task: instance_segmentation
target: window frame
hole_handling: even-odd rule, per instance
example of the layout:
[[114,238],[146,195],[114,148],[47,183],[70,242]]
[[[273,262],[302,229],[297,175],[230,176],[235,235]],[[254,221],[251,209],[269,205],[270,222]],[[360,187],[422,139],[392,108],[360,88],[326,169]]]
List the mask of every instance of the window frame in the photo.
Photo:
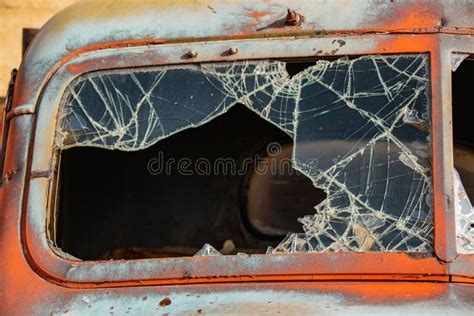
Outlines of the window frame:
[[[454,209],[454,194],[452,168],[451,92],[450,57],[451,52],[470,51],[474,45],[474,36],[430,34],[415,35],[407,34],[392,35],[366,35],[350,37],[335,36],[318,38],[279,38],[167,44],[120,48],[119,44],[108,49],[79,53],[74,58],[62,62],[56,72],[44,83],[38,103],[33,133],[35,139],[30,147],[30,164],[25,184],[22,223],[22,243],[29,262],[39,274],[51,282],[70,287],[101,287],[164,284],[212,283],[221,282],[312,280],[392,280],[401,278],[405,280],[448,281],[450,272],[466,277],[474,276],[474,255],[457,255]],[[52,222],[51,210],[56,209],[55,193],[58,185],[59,153],[53,150],[57,115],[61,99],[68,84],[82,74],[93,71],[150,66],[258,59],[292,58],[379,54],[405,54],[409,53],[426,53],[430,54],[432,126],[433,188],[434,218],[434,249],[435,255],[373,252],[359,253],[310,253],[279,255],[225,256],[211,257],[193,257],[115,261],[78,261],[54,247],[48,237]],[[238,53],[233,55],[225,54],[231,46],[238,48]],[[189,51],[195,51],[199,54],[192,59],[187,55]],[[455,260],[455,265],[443,264]],[[346,45],[338,44],[341,38]]]
[[[445,56],[442,71],[442,79],[443,83],[441,87],[444,97],[443,102],[447,101],[448,106],[447,107],[450,126],[449,127],[450,134],[443,137],[449,137],[453,149],[452,120],[452,71],[451,58],[453,54],[463,53],[473,55],[474,53],[474,36],[470,35],[466,36],[449,36],[445,35],[440,37],[440,46],[441,50],[440,55]],[[448,263],[448,273],[452,275],[451,280],[454,282],[461,282],[474,283],[474,254],[463,254],[457,253],[456,246],[456,240],[454,240],[454,251],[456,255],[455,259]],[[456,238],[456,229],[454,226],[454,238]],[[453,158],[453,153],[449,156]],[[455,217],[455,215],[451,215],[451,217]],[[466,40],[461,40],[461,38]]]

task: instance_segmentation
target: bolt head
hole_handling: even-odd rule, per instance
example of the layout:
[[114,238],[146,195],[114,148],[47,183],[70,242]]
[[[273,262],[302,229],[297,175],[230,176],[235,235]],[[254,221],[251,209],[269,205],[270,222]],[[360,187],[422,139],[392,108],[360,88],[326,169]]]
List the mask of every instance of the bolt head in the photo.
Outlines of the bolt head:
[[236,47],[231,47],[228,52],[229,52],[230,55],[234,55],[238,53],[239,51],[240,50]]
[[194,58],[198,56],[198,53],[196,51],[192,50],[188,52],[187,56],[190,58]]
[[301,25],[302,20],[300,14],[299,15],[296,11],[288,9],[286,18],[285,23],[287,25],[293,26],[297,26]]

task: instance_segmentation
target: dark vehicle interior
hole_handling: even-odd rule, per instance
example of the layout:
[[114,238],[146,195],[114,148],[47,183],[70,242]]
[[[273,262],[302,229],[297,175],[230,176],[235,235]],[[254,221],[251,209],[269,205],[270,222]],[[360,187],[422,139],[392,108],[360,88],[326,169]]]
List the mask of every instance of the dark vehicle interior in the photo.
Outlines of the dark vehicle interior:
[[471,91],[472,86],[471,82],[474,71],[474,58],[472,55],[462,62],[455,72],[452,73],[452,92],[453,102],[452,100],[453,121],[454,155],[455,166],[460,175],[462,182],[471,201],[474,201],[474,135],[472,123],[472,118],[474,114],[474,110]]
[[[243,106],[237,105],[225,114],[198,128],[189,129],[159,142],[147,149],[135,152],[124,152],[93,148],[74,148],[64,151],[61,158],[61,191],[58,224],[58,244],[62,250],[76,257],[87,260],[156,257],[192,256],[207,242],[225,254],[248,253],[265,253],[268,246],[275,245],[290,231],[299,233],[302,229],[296,218],[313,213],[313,207],[325,198],[325,192],[314,187],[308,178],[295,172],[288,164],[284,171],[271,175],[254,175],[254,163],[265,163],[266,148],[270,143],[280,144],[282,149],[280,155],[290,161],[292,139],[280,129],[265,121]],[[223,172],[209,175],[205,161],[210,161],[212,166],[226,167],[213,162],[222,158],[231,159],[238,168],[228,168]],[[202,174],[180,172],[177,161],[184,158],[201,170]],[[159,175],[159,165],[168,163],[169,168],[163,167]]]

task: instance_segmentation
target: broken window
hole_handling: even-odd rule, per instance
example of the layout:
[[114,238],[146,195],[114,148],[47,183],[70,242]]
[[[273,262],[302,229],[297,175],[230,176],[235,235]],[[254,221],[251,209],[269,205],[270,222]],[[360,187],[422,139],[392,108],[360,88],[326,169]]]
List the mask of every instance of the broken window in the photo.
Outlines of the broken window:
[[[246,200],[252,205],[259,197],[244,198],[248,193],[247,179],[253,174],[272,175],[286,175],[288,170],[266,170],[259,166],[266,163],[272,164],[274,149],[292,142],[291,137],[274,125],[263,120],[256,114],[238,103],[223,115],[198,128],[187,129],[142,150],[130,152],[116,151],[87,147],[71,148],[62,152],[60,179],[60,192],[57,241],[62,250],[76,257],[89,260],[93,259],[192,256],[207,242],[223,254],[253,253],[264,253],[269,245],[276,246],[288,231],[278,231],[276,236],[252,230],[245,215]],[[291,209],[294,214],[272,210],[272,220],[263,223],[274,230],[289,221],[297,232],[303,232],[296,218],[306,214],[307,210],[320,201],[315,198],[320,191],[304,175],[294,173],[291,178],[292,183],[279,182],[279,194],[300,189],[300,182],[309,187],[311,195],[298,197],[302,205]],[[262,218],[260,211],[247,218]],[[241,128],[241,122],[245,122],[245,129]],[[281,167],[287,169],[286,164]]]
[[474,72],[474,58],[468,54],[452,54],[452,108],[453,118],[454,164],[457,171],[454,172],[454,178],[456,221],[457,243],[457,251],[460,253],[474,253],[474,209],[470,201],[474,200],[474,137],[472,131],[472,106],[471,79]]
[[[86,173],[93,163],[82,165],[78,147],[91,147],[128,152],[143,152],[153,147],[166,148],[166,141],[179,148],[179,136],[192,130],[197,132],[221,118],[229,117],[237,107],[245,107],[259,116],[258,120],[269,123],[285,135],[292,144],[291,167],[310,181],[316,190],[324,190],[325,198],[322,202],[310,196],[315,202],[298,221],[302,226],[300,231],[290,231],[281,243],[269,244],[268,253],[317,252],[336,251],[431,252],[433,241],[430,124],[429,59],[427,54],[366,56],[351,60],[344,58],[334,61],[321,60],[291,76],[286,71],[286,63],[279,61],[263,61],[174,66],[105,71],[86,74],[74,81],[66,91],[60,112],[56,134],[56,148],[62,152],[64,166],[68,163],[66,156],[77,157],[69,161],[70,168],[79,168]],[[225,194],[229,189],[224,185],[209,187],[205,181],[202,185],[167,193],[178,199],[199,200],[201,188],[214,189],[214,196]],[[238,133],[251,132],[247,138],[256,142],[265,137],[251,128],[248,120],[235,117],[227,126]],[[122,182],[111,181],[101,189],[113,192],[120,185],[130,187],[153,186],[152,182],[128,181],[124,175]],[[93,196],[79,193],[85,189],[77,187],[69,193],[78,195],[85,202],[76,212],[102,200],[103,194],[99,191]],[[154,207],[149,216],[161,216],[168,211],[158,195],[153,202],[147,201],[145,207]],[[184,218],[172,222],[164,220],[157,226],[154,238],[159,239],[164,227],[173,225],[179,229]],[[125,200],[103,201],[104,208],[127,204]],[[224,248],[246,248],[227,240],[222,245],[223,253],[231,253]],[[240,143],[230,136],[224,141],[238,152]],[[204,246],[200,254],[214,253],[221,245]],[[67,183],[74,183],[74,177],[65,177],[60,190],[68,191]],[[199,208],[190,210],[196,218],[205,218],[205,214]],[[122,165],[115,172],[120,173],[138,166]],[[59,216],[69,217],[68,210],[60,207]],[[134,218],[123,218],[123,225],[127,226]],[[271,214],[263,212],[262,219],[271,218]],[[300,196],[295,192],[295,201],[310,195]],[[95,215],[96,221],[101,215],[100,209]],[[197,141],[206,144],[206,137]],[[110,151],[110,158],[119,153]],[[166,188],[166,179],[159,187]],[[270,219],[267,224],[276,226]],[[96,181],[97,174],[89,180]],[[219,174],[211,173],[211,179]]]

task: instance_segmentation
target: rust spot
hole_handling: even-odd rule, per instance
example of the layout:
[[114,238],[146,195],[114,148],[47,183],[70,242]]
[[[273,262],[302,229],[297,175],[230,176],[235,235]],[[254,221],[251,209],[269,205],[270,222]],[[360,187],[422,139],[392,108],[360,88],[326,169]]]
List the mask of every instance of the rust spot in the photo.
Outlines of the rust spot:
[[444,19],[442,17],[436,24],[434,27],[437,29],[440,29],[444,27],[446,23]]
[[439,26],[440,18],[439,13],[435,11],[431,10],[427,7],[420,3],[418,3],[410,6],[394,8],[392,12],[384,18],[387,21],[393,17],[397,17],[397,22],[391,25],[391,30],[397,30],[422,31],[427,28],[432,28],[436,29],[437,26]]
[[145,296],[141,299],[144,301],[146,301],[148,297],[146,296]]
[[1,186],[8,183],[19,170],[20,169],[17,169],[13,170],[6,172],[6,175],[0,181],[0,186]]
[[97,62],[97,61],[93,60],[95,61],[82,62],[84,63],[73,65],[69,65],[68,68],[71,72],[79,73],[82,72],[86,71],[86,70]]
[[295,11],[293,10],[288,9],[286,18],[285,23],[286,25],[293,26],[297,26],[301,25],[304,20],[304,17]]
[[197,312],[199,314],[203,313],[202,312],[202,309],[198,309]]
[[170,305],[172,302],[170,298],[167,297],[165,298],[164,299],[160,301],[159,305],[163,307],[166,306]]
[[256,19],[258,19],[266,16],[270,14],[267,12],[262,12],[252,11],[249,15]]

